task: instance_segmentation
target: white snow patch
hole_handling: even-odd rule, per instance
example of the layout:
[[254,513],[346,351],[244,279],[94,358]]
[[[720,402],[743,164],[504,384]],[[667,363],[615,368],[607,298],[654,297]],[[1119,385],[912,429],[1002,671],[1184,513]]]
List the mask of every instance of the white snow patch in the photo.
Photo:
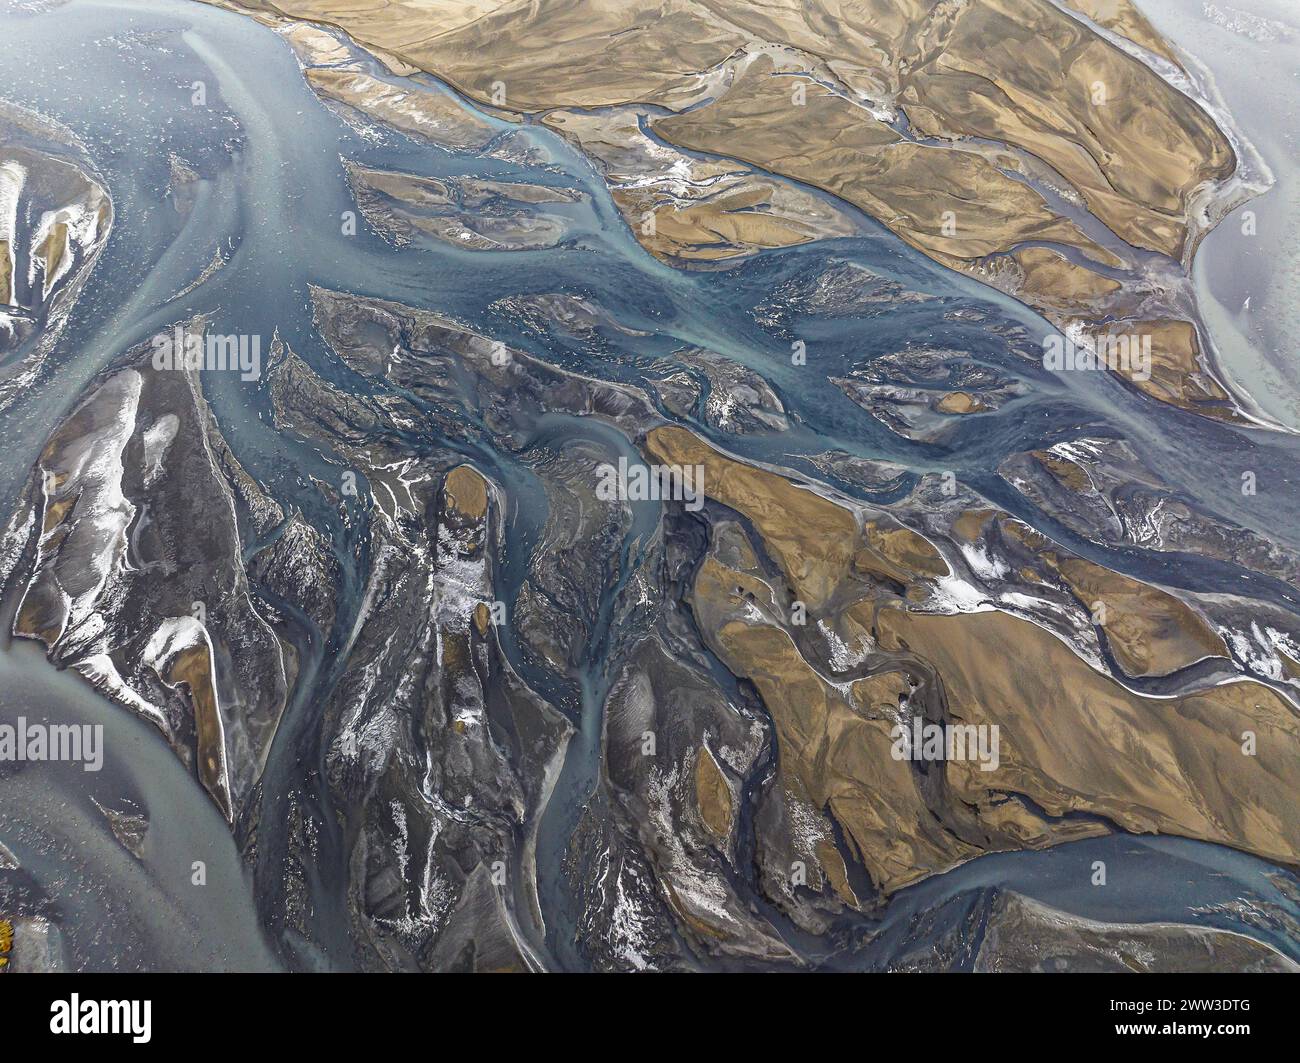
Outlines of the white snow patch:
[[169,413],[159,419],[143,433],[144,487],[150,486],[161,470],[161,465],[166,453],[177,434],[180,422],[176,415]]

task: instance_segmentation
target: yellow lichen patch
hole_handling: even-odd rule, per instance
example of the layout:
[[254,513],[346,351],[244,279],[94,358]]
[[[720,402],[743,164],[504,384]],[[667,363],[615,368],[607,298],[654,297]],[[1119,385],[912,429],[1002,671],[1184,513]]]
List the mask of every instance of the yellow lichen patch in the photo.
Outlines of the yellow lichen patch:
[[940,413],[959,416],[981,412],[988,408],[980,397],[969,392],[959,391],[943,394],[935,404],[935,409]]
[[748,255],[762,249],[788,246],[819,238],[854,235],[856,228],[841,210],[806,189],[756,172],[734,161],[714,162],[672,150],[643,131],[635,108],[595,112],[550,111],[542,121],[578,144],[604,174],[615,202],[640,244],[663,261],[714,261]]
[[451,470],[447,475],[443,485],[444,504],[447,511],[456,513],[470,521],[482,521],[487,513],[488,499],[487,482],[472,466],[462,465]]
[[854,681],[850,687],[850,697],[853,704],[866,714],[876,716],[892,713],[898,710],[902,699],[909,693],[911,687],[907,675],[901,671],[891,670]]
[[8,240],[0,239],[0,305],[9,305],[13,302],[12,287],[12,275],[11,246]]
[[[737,527],[723,525],[696,576],[690,604],[710,646],[732,673],[752,682],[774,723],[782,782],[789,796],[831,817],[843,831],[844,848],[886,893],[948,867],[980,851],[1044,846],[1105,832],[1104,822],[1058,818],[1077,811],[1103,817],[1128,830],[1175,833],[1248,849],[1267,858],[1295,862],[1300,830],[1284,813],[1300,778],[1295,754],[1300,728],[1285,700],[1262,684],[1238,683],[1176,698],[1141,698],[1087,663],[1054,634],[998,611],[944,616],[910,612],[891,594],[852,597],[833,589],[825,622],[846,646],[866,645],[916,662],[853,681],[846,691],[827,681],[766,602],[762,580],[722,562],[744,560]],[[963,514],[958,535],[970,539],[988,532],[991,523],[1036,554],[1045,578],[1108,597],[1113,642],[1136,673],[1157,675],[1223,649],[1221,642],[1193,609],[1165,592],[1071,557],[1042,535],[986,507]],[[996,726],[1000,748],[994,755],[946,760],[939,789],[922,788],[910,762],[897,756],[895,727],[922,688],[927,702],[937,697],[948,723]],[[857,570],[891,575],[919,589],[918,575],[946,572],[942,557],[925,538],[883,516],[865,522],[857,539]],[[655,447],[659,455],[709,464],[713,451],[676,429],[675,444]],[[762,535],[772,515],[743,495],[729,467],[727,493]],[[827,882],[838,892],[843,882],[829,850],[821,850]],[[1258,735],[1258,753],[1248,757],[1240,747],[1246,731]],[[1033,669],[989,665],[1020,660],[1037,662]],[[847,608],[829,608],[847,596]]]
[[[1300,822],[1292,812],[1300,782],[1300,721],[1284,699],[1260,683],[1238,682],[1175,698],[1143,698],[1091,667],[1051,633],[1029,622],[995,611],[947,616],[916,614],[892,607],[879,611],[878,628],[882,649],[907,651],[929,662],[941,677],[949,715],[965,724],[999,726],[1000,764],[987,773],[973,760],[947,762],[946,779],[959,799],[978,805],[998,793],[1022,793],[1054,817],[1079,810],[1103,816],[1129,831],[1170,833],[1231,845],[1289,865],[1300,859]],[[1257,735],[1255,756],[1242,751],[1243,733]],[[1033,661],[1035,667],[990,667],[990,662]]]
[[42,530],[45,535],[64,522],[69,512],[77,502],[77,496],[69,496],[47,502],[42,524]]
[[41,626],[46,611],[40,599],[29,587],[22,600],[15,618],[13,630],[15,635],[37,639],[45,643],[47,647],[53,647],[62,633],[64,618],[60,615],[57,622]]
[[847,870],[842,856],[833,843],[826,839],[820,839],[814,847],[815,854],[832,888],[844,903],[854,908],[858,907],[859,901],[849,882]]
[[182,649],[172,662],[167,678],[170,683],[186,685],[189,689],[194,715],[198,768],[201,781],[229,819],[231,812],[225,760],[223,725],[220,718],[210,651],[205,642]]
[[1300,680],[1300,662],[1278,648],[1276,651],[1284,673],[1287,678],[1291,680]]
[[486,636],[490,623],[490,609],[486,603],[480,602],[475,606],[474,613],[474,620],[475,626],[481,636]]
[[294,50],[305,62],[315,65],[328,65],[344,63],[351,58],[350,51],[332,35],[315,25],[308,23],[293,23],[283,28],[280,33],[289,43]]
[[441,633],[442,641],[441,649],[443,670],[446,676],[453,678],[462,674],[473,666],[468,634],[443,629]]
[[961,538],[969,542],[976,540],[983,532],[991,519],[996,515],[997,511],[992,509],[972,509],[964,512],[953,522],[952,531]]
[[1076,10],[1097,24],[1175,64],[1181,66],[1169,45],[1130,0],[1067,0],[1064,6]]
[[[1063,486],[1074,492],[1083,492],[1092,489],[1092,483],[1086,470],[1076,462],[1058,456],[1047,451],[1040,450],[1031,452],[1032,456]],[[1036,530],[1033,535],[1045,540]]]
[[[788,787],[815,808],[828,810],[839,822],[854,853],[880,888],[891,891],[977,854],[978,850],[945,831],[926,807],[907,763],[891,757],[891,721],[883,717],[871,719],[852,708],[801,656],[785,631],[729,620],[717,631],[715,643],[723,660],[734,673],[752,681],[773,718],[780,750],[780,771]],[[697,598],[708,592],[697,587]]]
[[1120,290],[1121,284],[1073,262],[1058,252],[1043,247],[1030,247],[1016,250],[1012,255],[1022,271],[1021,294],[1029,296],[1034,304],[1060,309],[1084,309],[1095,306],[1099,301]]
[[855,519],[848,510],[808,489],[799,488],[779,475],[727,458],[686,430],[670,426],[655,429],[646,436],[646,450],[654,459],[667,464],[704,466],[704,494],[744,514],[752,523],[798,596],[815,610],[832,594],[849,571],[858,538]]
[[[1090,210],[1128,243],[1179,257],[1187,233],[1186,202],[1198,185],[1227,176],[1236,164],[1230,144],[1203,110],[1152,71],[1053,6],[1017,0],[982,0],[968,5],[947,29],[941,53],[907,76],[903,96],[918,103],[907,110],[915,128],[933,136],[960,134],[988,138],[1013,145],[1048,163],[1081,193]],[[1143,128],[1141,142],[1132,137],[1133,128]]]
[[9,954],[12,950],[14,942],[14,930],[12,922],[7,919],[0,919],[0,971],[9,965]]
[[1095,617],[1105,634],[1112,653],[1127,674],[1133,676],[1158,676],[1170,674],[1208,656],[1228,657],[1227,649],[1221,637],[1189,606],[1166,592],[1080,558],[1059,559],[1047,554],[1048,561],[1055,563],[1065,581]]
[[1115,334],[1150,338],[1150,374],[1147,378],[1140,365],[1136,370],[1116,372],[1135,387],[1161,401],[1186,409],[1227,420],[1239,420],[1239,415],[1227,404],[1228,395],[1218,383],[1201,368],[1199,361],[1199,343],[1195,327],[1189,321],[1161,319],[1147,322],[1121,322],[1111,328]]
[[703,493],[748,517],[799,599],[814,611],[823,607],[853,572],[868,573],[910,585],[918,576],[941,577],[950,571],[938,550],[924,537],[885,515],[866,521],[860,529],[850,510],[777,474],[726,457],[685,429],[668,425],[648,432],[645,447],[650,456],[666,464],[704,467]]
[[359,71],[316,67],[305,70],[305,77],[313,89],[322,96],[350,106],[405,133],[456,148],[482,148],[491,138],[494,130],[487,122],[459,105],[450,97],[436,92],[400,87]]
[[701,745],[696,757],[695,778],[696,803],[701,817],[708,829],[717,837],[724,838],[730,834],[732,818],[732,795],[723,772],[707,746]]
[[[852,705],[807,662],[784,630],[753,620],[737,587],[744,577],[709,557],[698,571],[691,599],[692,608],[712,648],[735,675],[752,680],[776,727],[782,783],[794,798],[831,814],[842,826],[849,849],[879,887],[890,891],[976,854],[978,850],[945,831],[926,806],[907,764],[890,756],[892,719],[877,710],[909,688],[905,677],[899,671],[861,681]],[[827,879],[834,883],[834,870],[827,868]]]
[[[1193,608],[1167,592],[1081,558],[1063,554],[1052,540],[1023,522],[1002,513],[997,524],[1005,537],[1034,551],[1042,564],[1042,571],[1026,570],[1021,575],[1029,582],[1048,583],[1053,573],[1094,617],[1120,667],[1130,676],[1163,676],[1210,656],[1229,656],[1224,641]],[[1081,467],[1040,452],[1039,456],[1058,478],[1086,478]]]
[[734,257],[739,253],[760,249],[786,247],[810,241],[815,235],[752,208],[766,199],[761,189],[755,189],[684,207],[660,207],[654,210],[656,237],[653,249],[692,259],[717,259]]
[[38,259],[44,264],[44,293],[48,295],[69,251],[69,231],[66,222],[56,222],[51,227],[43,244],[38,253]]
[[721,99],[697,110],[655,121],[654,130],[671,143],[689,149],[719,152],[831,191],[876,217],[914,247],[931,254],[970,261],[1029,240],[1044,239],[1086,248],[1101,260],[1107,255],[1070,221],[1054,215],[1037,192],[1006,174],[980,152],[911,143],[863,108],[813,81],[805,85],[802,106],[791,106],[791,79],[776,76],[773,61],[765,58],[751,65]]
[[[864,538],[876,556],[875,561],[882,559],[889,564],[884,573],[905,582],[911,582],[917,574],[936,577],[947,576],[950,571],[942,556],[932,543],[919,534],[897,523],[891,518],[882,517],[866,521],[863,527]],[[859,567],[879,570],[880,566],[862,552],[856,560]]]

